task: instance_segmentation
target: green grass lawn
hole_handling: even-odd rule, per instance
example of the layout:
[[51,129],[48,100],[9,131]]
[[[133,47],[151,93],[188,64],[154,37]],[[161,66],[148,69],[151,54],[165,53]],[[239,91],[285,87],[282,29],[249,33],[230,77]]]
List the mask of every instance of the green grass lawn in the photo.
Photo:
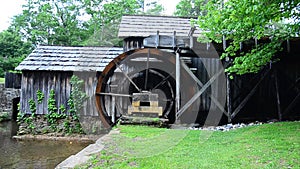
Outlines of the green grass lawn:
[[5,83],[5,78],[0,78],[0,84],[3,83]]
[[226,168],[230,169],[235,168],[279,168],[300,168],[300,122],[278,122],[280,123],[266,124],[238,129],[227,132],[215,131],[217,132],[186,130],[173,130],[143,126],[119,126],[117,130],[120,130],[120,134],[112,135],[112,139],[106,141],[105,149],[99,154],[94,155],[92,159],[87,163],[77,168],[130,168],[177,169],[197,169],[206,168],[204,169]]

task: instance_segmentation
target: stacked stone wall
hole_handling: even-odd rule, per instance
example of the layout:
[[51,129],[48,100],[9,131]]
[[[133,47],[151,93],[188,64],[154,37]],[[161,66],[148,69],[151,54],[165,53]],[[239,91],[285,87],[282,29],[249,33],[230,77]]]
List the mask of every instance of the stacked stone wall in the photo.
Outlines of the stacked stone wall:
[[0,117],[2,114],[6,114],[8,113],[9,118],[11,118],[13,114],[13,100],[16,98],[20,97],[20,89],[7,88],[6,89],[4,84],[0,84]]

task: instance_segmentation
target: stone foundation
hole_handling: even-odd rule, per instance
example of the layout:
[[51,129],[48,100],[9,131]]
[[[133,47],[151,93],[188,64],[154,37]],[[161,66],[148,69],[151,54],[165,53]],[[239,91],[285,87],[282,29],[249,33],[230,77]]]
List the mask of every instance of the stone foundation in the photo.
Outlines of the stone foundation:
[[[20,89],[7,88],[6,89],[4,84],[0,84],[0,115],[3,114],[8,113],[9,118],[12,118],[13,116],[14,105],[15,106],[18,106],[14,104],[13,100],[20,97]],[[16,104],[18,103],[14,103]]]

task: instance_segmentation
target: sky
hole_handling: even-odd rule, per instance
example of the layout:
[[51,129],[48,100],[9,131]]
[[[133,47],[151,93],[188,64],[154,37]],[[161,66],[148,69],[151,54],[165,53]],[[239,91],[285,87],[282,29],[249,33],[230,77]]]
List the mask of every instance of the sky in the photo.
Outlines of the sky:
[[[27,2],[24,0],[8,0],[4,2],[6,3],[2,3],[0,7],[0,32],[6,29],[7,29],[10,24],[10,21],[12,17],[22,12],[22,5],[23,5]],[[165,10],[165,15],[171,15],[174,11],[176,7],[176,4],[181,0],[158,0],[160,4],[162,4]]]

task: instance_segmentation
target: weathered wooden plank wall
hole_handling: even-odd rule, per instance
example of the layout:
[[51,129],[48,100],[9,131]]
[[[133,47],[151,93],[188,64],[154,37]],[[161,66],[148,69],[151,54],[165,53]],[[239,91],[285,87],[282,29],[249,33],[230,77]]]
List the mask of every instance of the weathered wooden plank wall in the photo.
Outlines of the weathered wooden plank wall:
[[143,43],[143,38],[141,37],[127,37],[129,38],[125,38],[123,42],[123,48],[124,52],[135,49],[139,49],[143,47],[144,46]]
[[78,76],[80,79],[84,81],[84,87],[83,91],[85,92],[87,96],[87,100],[83,103],[83,108],[81,113],[83,113],[80,115],[87,116],[98,116],[98,112],[96,106],[95,97],[95,93],[99,74],[96,72],[74,72],[74,75]]
[[23,76],[19,73],[15,73],[7,72],[5,74],[5,88],[9,88],[20,89],[21,87],[21,76]]
[[[55,91],[55,95],[56,105],[58,109],[62,105],[64,105],[68,112],[69,108],[67,103],[70,97],[71,93],[72,87],[70,83],[70,80],[73,74],[77,76],[84,81],[84,87],[83,92],[85,92],[88,96],[87,100],[83,102],[83,107],[81,115],[88,116],[98,116],[98,114],[95,103],[95,92],[97,81],[97,72],[75,72],[47,71],[23,71],[22,81],[21,102],[21,111],[27,114],[31,113],[29,106],[29,100],[33,98],[36,103],[37,111],[34,113],[39,114],[48,114],[48,102],[50,91],[53,90]],[[37,102],[37,90],[41,90],[44,95],[43,103],[39,104]]]
[[[21,98],[20,107],[21,112],[28,114],[32,114],[31,113],[29,105],[29,100],[32,99],[36,102],[36,107],[37,109],[36,114],[48,114],[48,103],[50,91],[53,90],[55,91],[55,95],[56,105],[59,109],[59,106],[63,105],[68,108],[67,102],[70,96],[71,87],[70,83],[70,79],[72,75],[72,72],[62,72],[42,71],[23,71],[22,80]],[[44,98],[41,104],[38,104],[37,99],[37,90],[41,90],[44,95]]]

